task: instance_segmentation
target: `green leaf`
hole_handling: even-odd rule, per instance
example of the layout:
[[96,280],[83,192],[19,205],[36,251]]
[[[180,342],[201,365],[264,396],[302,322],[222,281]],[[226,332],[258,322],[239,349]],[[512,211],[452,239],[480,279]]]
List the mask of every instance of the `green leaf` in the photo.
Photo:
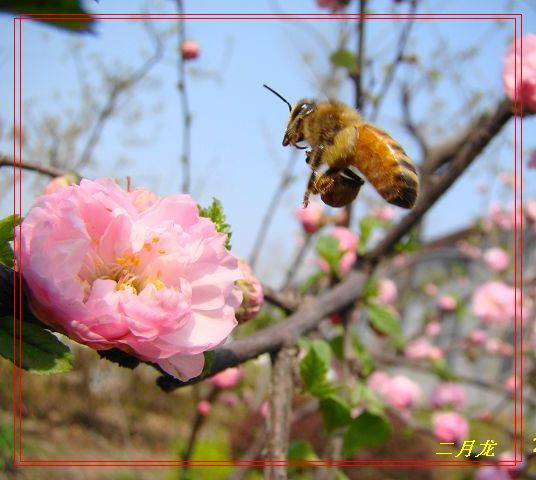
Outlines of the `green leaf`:
[[308,461],[313,460],[318,460],[318,457],[315,452],[310,443],[304,440],[295,440],[290,443],[288,450],[288,461],[295,461],[304,460]]
[[376,228],[384,225],[384,222],[376,218],[372,217],[363,217],[360,222],[360,238],[358,250],[359,253],[365,253],[368,248],[368,244],[373,233]]
[[330,59],[333,65],[351,70],[355,69],[357,63],[354,54],[350,51],[344,48],[340,48],[331,54]]
[[419,237],[418,231],[415,227],[399,241],[395,244],[394,248],[396,252],[400,253],[409,252],[413,252],[419,249],[421,243]]
[[[20,352],[17,350],[17,356],[22,352],[22,363],[21,368],[36,374],[46,374],[59,373],[69,371],[72,367],[72,354],[67,346],[61,342],[50,332],[39,325],[24,322],[22,325],[22,335],[21,340],[22,344]],[[0,317],[0,355],[18,365],[19,357],[15,363],[14,358],[14,332],[13,317]],[[19,346],[19,332],[17,332],[17,336],[15,340]]]
[[390,425],[385,417],[381,415],[375,414],[366,410],[360,415],[354,419],[344,437],[343,444],[343,452],[346,457],[350,456],[357,450],[361,448],[380,445],[384,444],[389,438],[391,431]]
[[[6,11],[15,13],[30,14],[89,14],[81,6],[79,0],[0,0],[0,11]],[[40,21],[58,28],[78,33],[91,32],[94,24],[94,19],[90,17],[76,19],[56,19],[50,18],[39,20]]]
[[324,235],[326,236],[320,236],[317,241],[316,248],[318,255],[327,262],[329,266],[331,271],[337,274],[339,273],[339,262],[342,256],[342,253],[339,246],[339,240],[332,236]]
[[13,259],[14,261],[13,251],[9,242],[13,240],[14,236],[14,226],[18,225],[21,220],[20,216],[10,215],[0,220],[0,263],[1,263],[11,268],[13,267]]
[[388,306],[380,305],[373,303],[366,304],[366,309],[370,322],[374,329],[382,333],[393,336],[396,336],[400,334],[400,324],[396,316],[396,312]]
[[217,198],[213,198],[211,206],[204,208],[198,205],[199,214],[200,216],[208,218],[214,222],[217,231],[226,235],[227,237],[225,244],[225,246],[229,251],[231,248],[230,240],[232,234],[230,225],[226,221],[226,216],[224,212],[223,207],[221,203]]
[[344,360],[344,347],[343,343],[344,341],[344,337],[342,333],[340,333],[330,339],[329,343],[332,350],[332,351],[337,359],[341,361]]
[[300,363],[300,372],[302,380],[306,388],[315,396],[325,396],[331,388],[325,381],[325,376],[329,369],[331,361],[331,351],[329,346],[326,342],[318,340],[314,340],[309,347],[307,353]]
[[340,428],[348,426],[352,419],[349,405],[340,397],[336,395],[331,395],[320,400],[320,408],[323,418],[325,427],[327,432],[332,432]]

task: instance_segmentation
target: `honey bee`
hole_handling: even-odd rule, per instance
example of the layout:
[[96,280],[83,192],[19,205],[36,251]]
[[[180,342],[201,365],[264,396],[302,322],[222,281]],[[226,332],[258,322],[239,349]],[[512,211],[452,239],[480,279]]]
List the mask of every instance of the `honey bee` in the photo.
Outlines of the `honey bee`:
[[[303,98],[292,107],[288,101],[268,86],[263,85],[286,103],[290,110],[290,117],[282,142],[283,146],[291,145],[298,148],[305,149],[298,143],[306,141],[311,148],[306,152],[306,161],[312,171],[304,196],[303,203],[304,207],[308,206],[310,194],[319,194],[324,203],[333,207],[342,207],[352,202],[356,197],[364,181],[353,169],[357,169],[386,201],[403,208],[412,208],[417,198],[419,187],[419,181],[416,168],[403,149],[401,145],[382,129],[372,124],[365,122],[357,111],[340,102],[332,100],[320,102]],[[326,171],[318,172],[322,165],[328,166]]]

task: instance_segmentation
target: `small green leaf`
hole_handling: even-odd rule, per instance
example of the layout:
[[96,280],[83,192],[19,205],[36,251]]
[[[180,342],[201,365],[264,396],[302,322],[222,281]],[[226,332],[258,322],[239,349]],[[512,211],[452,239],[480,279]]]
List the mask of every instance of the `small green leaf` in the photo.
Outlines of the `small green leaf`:
[[306,388],[315,396],[321,396],[326,394],[326,389],[325,376],[329,369],[331,361],[331,351],[329,345],[325,342],[318,340],[314,340],[311,344],[305,356],[300,363],[300,372],[302,380]]
[[342,361],[344,358],[344,347],[343,343],[344,339],[342,332],[341,334],[337,334],[337,335],[330,339],[329,343],[333,353],[338,360]]
[[357,64],[356,59],[353,53],[346,49],[340,48],[331,54],[330,59],[333,65],[351,70],[355,69]]
[[354,419],[344,437],[343,444],[343,452],[346,457],[350,456],[357,450],[361,448],[380,445],[384,444],[389,438],[391,431],[390,425],[385,417],[381,415],[374,414],[366,410],[360,415]]
[[319,282],[319,280],[323,278],[326,274],[325,272],[321,271],[314,273],[307,277],[299,288],[299,291],[302,295],[306,293]]
[[396,336],[400,334],[400,324],[396,316],[396,312],[388,306],[380,305],[373,303],[366,304],[366,309],[370,322],[374,329],[382,333],[393,336]]
[[352,419],[349,405],[340,397],[336,395],[331,395],[320,400],[320,408],[323,418],[326,431],[330,433],[340,428],[348,426]]
[[288,460],[293,461],[305,460],[307,461],[319,459],[309,442],[302,440],[295,440],[290,443],[288,450]]
[[401,253],[409,252],[413,252],[419,249],[421,243],[419,239],[419,235],[417,229],[414,228],[399,241],[395,244],[394,248],[396,252]]
[[217,231],[226,235],[227,237],[225,244],[225,246],[229,251],[231,248],[230,240],[232,234],[230,225],[226,221],[226,216],[224,212],[223,207],[221,203],[217,198],[213,198],[212,203],[209,207],[204,208],[198,205],[199,214],[200,216],[208,218],[215,224]]
[[445,360],[442,359],[432,362],[432,366],[434,371],[438,377],[445,381],[456,381],[457,377],[452,371],[449,367]]
[[[15,13],[20,13],[29,15],[34,14],[79,14],[83,15],[88,13],[81,7],[79,0],[0,0],[0,11],[7,11]],[[38,20],[56,27],[78,33],[89,32],[92,30],[94,19],[90,17],[82,17],[79,19],[71,19],[65,18],[60,20],[50,17],[46,19],[41,19],[34,17]]]
[[365,346],[360,340],[358,336],[354,336],[352,340],[352,344],[355,352],[359,361],[362,375],[369,375],[374,369],[374,360]]
[[[61,342],[50,332],[39,325],[22,322],[21,350],[17,352],[17,356],[22,352],[22,363],[21,368],[37,374],[45,374],[60,373],[68,371],[72,368],[72,354],[67,346]],[[15,362],[14,359],[14,332],[13,317],[0,317],[0,355],[18,365],[19,359]],[[19,346],[19,332],[17,332],[17,337],[15,340]]]
[[1,263],[11,268],[13,267],[13,260],[14,258],[13,251],[9,242],[13,240],[14,236],[14,226],[20,224],[21,217],[19,216],[10,215],[0,220],[0,263]]
[[205,378],[210,372],[211,371],[215,355],[214,351],[206,351],[203,353],[204,357],[204,364],[203,369],[199,377],[201,378]]
[[317,241],[316,248],[317,252],[320,257],[326,261],[329,266],[331,271],[337,274],[339,273],[339,262],[342,256],[342,253],[339,246],[339,240],[332,236],[326,235],[324,236],[320,236]]

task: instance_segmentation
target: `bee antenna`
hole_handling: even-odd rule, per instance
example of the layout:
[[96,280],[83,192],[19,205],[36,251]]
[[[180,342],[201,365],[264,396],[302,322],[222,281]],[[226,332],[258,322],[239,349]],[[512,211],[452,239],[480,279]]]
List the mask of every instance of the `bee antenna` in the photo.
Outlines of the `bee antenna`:
[[263,86],[274,94],[287,104],[289,108],[289,111],[292,111],[292,106],[283,96],[267,85],[265,84],[263,84]]

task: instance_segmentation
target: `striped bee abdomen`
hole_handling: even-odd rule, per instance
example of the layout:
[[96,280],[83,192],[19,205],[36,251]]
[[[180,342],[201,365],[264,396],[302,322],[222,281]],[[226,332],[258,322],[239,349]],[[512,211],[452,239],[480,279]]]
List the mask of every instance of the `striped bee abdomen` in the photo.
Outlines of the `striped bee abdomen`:
[[415,203],[418,195],[419,181],[416,168],[399,143],[383,130],[371,124],[364,123],[356,128],[358,139],[353,164],[367,179],[384,199],[390,203],[405,208],[411,208]]

